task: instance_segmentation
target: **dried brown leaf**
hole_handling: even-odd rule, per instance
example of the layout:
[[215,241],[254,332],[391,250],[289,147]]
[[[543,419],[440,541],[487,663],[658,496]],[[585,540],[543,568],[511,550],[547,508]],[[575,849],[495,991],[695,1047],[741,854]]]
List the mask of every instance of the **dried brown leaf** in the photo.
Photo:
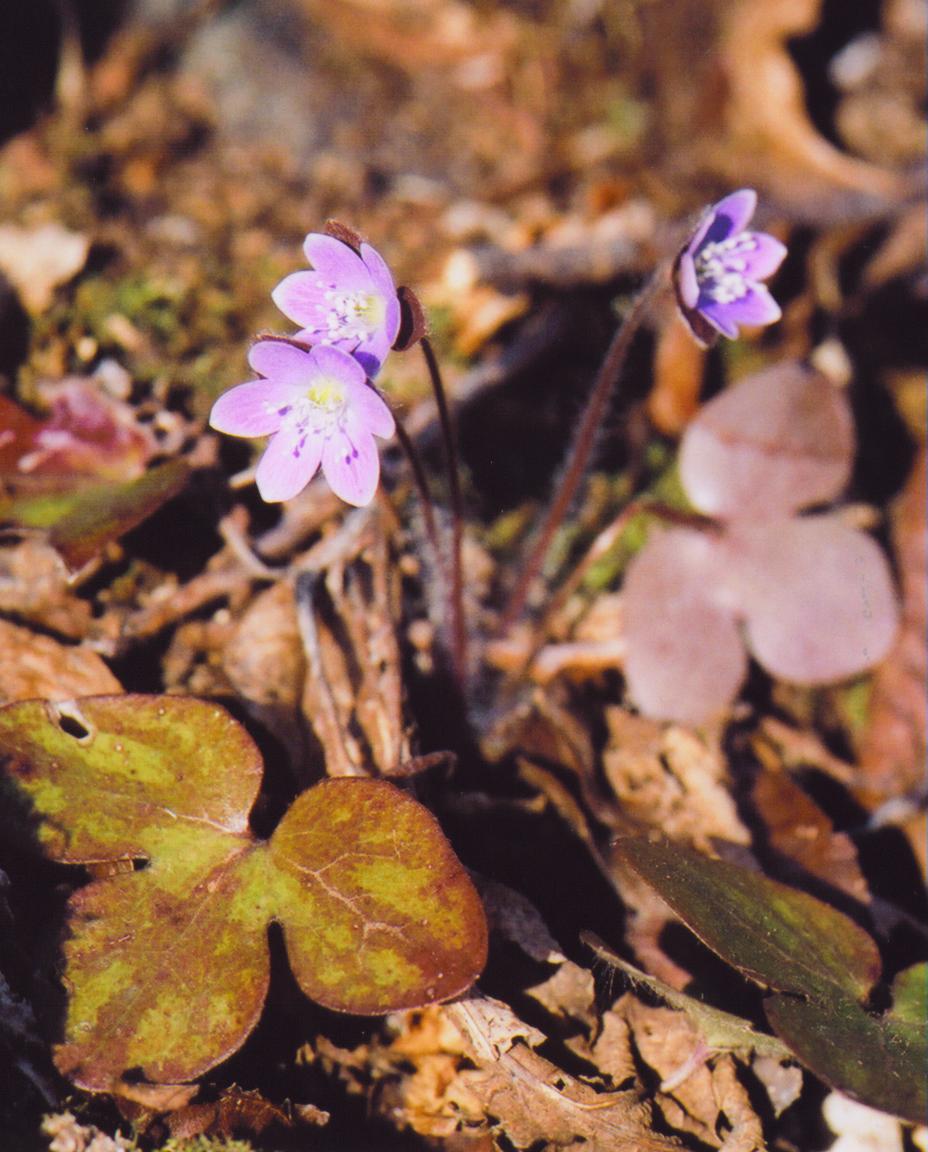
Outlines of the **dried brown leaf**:
[[78,597],[71,586],[67,570],[57,551],[43,540],[36,537],[28,537],[17,544],[0,547],[0,610],[37,624],[69,639],[83,639],[89,635],[94,624],[90,603],[86,599]]
[[832,822],[821,808],[787,774],[767,770],[759,774],[752,787],[752,800],[764,825],[770,847],[797,863],[802,869],[864,903],[869,901],[868,886],[858,863],[856,847],[850,837],[835,830]]
[[870,802],[875,803],[916,790],[923,783],[926,748],[926,719],[925,706],[927,653],[926,648],[926,621],[928,617],[926,602],[926,554],[928,550],[928,526],[925,507],[926,455],[924,449],[920,453],[904,491],[893,509],[892,536],[901,585],[902,601],[901,629],[890,652],[874,673],[869,722],[860,751],[860,767],[869,784]]
[[322,572],[301,574],[297,583],[297,613],[308,670],[303,689],[302,711],[325,749],[328,775],[363,775],[375,771],[388,776],[411,758],[403,717],[403,691],[399,651],[394,622],[398,614],[398,576],[389,561],[389,547],[379,521],[371,521],[354,557],[338,560]]
[[736,1077],[734,1057],[724,1056],[712,1058],[702,1039],[683,1015],[668,1008],[647,1006],[628,994],[616,1004],[630,1025],[640,1057],[663,1081],[655,1101],[670,1126],[726,1152],[750,1152],[764,1146],[761,1124],[751,1105],[746,1091]]
[[123,688],[99,656],[88,648],[64,645],[48,636],[31,631],[0,619],[0,704],[37,698],[52,700],[64,700],[83,695],[119,693]]
[[754,0],[740,0],[736,3],[720,5],[720,59],[727,86],[724,115],[729,137],[725,141],[729,155],[719,160],[729,166],[753,164],[754,179],[763,179],[787,202],[822,196],[836,190],[861,194],[880,200],[902,196],[907,185],[898,174],[841,152],[818,132],[808,115],[803,79],[789,51],[790,40],[810,34],[820,22],[821,0],[791,0],[787,3],[758,3]]
[[706,739],[681,727],[664,725],[617,707],[606,708],[605,717],[609,735],[603,755],[603,769],[624,813],[642,825],[660,828],[674,838],[686,838],[706,848],[714,838],[745,845],[750,843],[750,833],[739,817],[731,793],[727,767],[719,750]]
[[583,1147],[591,1152],[612,1152],[619,1147],[633,1147],[643,1152],[667,1152],[680,1146],[652,1129],[650,1108],[633,1092],[601,1092],[561,1070],[518,1040],[505,1050],[488,1037],[487,1017],[480,999],[470,999],[448,1006],[444,1010],[462,1031],[468,1053],[477,1069],[462,1071],[448,1092],[465,1116],[480,1117],[491,1129],[501,1131],[518,1148],[527,1148],[541,1141],[551,1148]]

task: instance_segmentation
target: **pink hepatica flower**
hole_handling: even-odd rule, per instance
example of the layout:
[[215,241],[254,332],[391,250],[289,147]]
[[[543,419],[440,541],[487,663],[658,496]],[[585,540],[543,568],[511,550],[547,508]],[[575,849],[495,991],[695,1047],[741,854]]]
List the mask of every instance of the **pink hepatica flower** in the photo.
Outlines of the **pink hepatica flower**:
[[786,254],[785,246],[769,234],[745,231],[756,207],[757,197],[752,189],[742,189],[726,197],[708,210],[677,259],[674,272],[674,285],[679,307],[695,338],[703,345],[712,344],[720,334],[733,339],[739,335],[739,325],[769,325],[781,317],[779,306],[761,282],[777,270]]
[[379,457],[373,436],[388,437],[394,432],[394,419],[386,403],[367,381],[363,367],[351,356],[336,347],[321,346],[305,350],[283,340],[266,339],[254,344],[249,353],[249,364],[262,378],[233,387],[215,402],[209,420],[214,429],[237,436],[252,437],[268,435],[272,437],[256,470],[256,482],[263,500],[273,503],[295,497],[314,476],[320,465],[334,493],[350,504],[362,507],[372,500],[379,478]]
[[853,423],[846,399],[828,380],[795,362],[754,374],[704,406],[683,437],[679,460],[681,482],[694,507],[717,520],[713,532],[679,527],[654,534],[628,567],[623,592],[627,688],[632,699],[647,716],[689,723],[703,722],[731,705],[747,673],[747,651],[773,676],[806,686],[838,680],[864,672],[887,653],[897,628],[898,608],[888,564],[877,543],[833,514],[795,515],[800,509],[834,499],[848,482],[854,453]]
[[354,356],[372,379],[378,373],[398,334],[401,318],[401,309],[392,275],[379,253],[368,244],[361,242],[359,252],[346,242],[331,235],[312,233],[305,238],[304,252],[313,269],[290,274],[273,290],[272,297],[276,305],[291,321],[303,326],[296,338],[312,345],[323,344],[337,347]]

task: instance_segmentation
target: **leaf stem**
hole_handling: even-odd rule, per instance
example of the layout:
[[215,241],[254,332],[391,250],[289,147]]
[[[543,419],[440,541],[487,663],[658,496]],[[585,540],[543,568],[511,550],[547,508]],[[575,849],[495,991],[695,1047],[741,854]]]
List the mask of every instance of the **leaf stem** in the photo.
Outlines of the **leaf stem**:
[[629,350],[653,299],[666,282],[667,266],[661,265],[642,289],[626,318],[615,334],[601,366],[574,437],[569,448],[560,483],[513,589],[501,620],[501,629],[506,630],[520,617],[525,607],[531,587],[541,568],[555,534],[572,504],[589,465],[595,443],[613,390],[620,378]]
[[427,336],[423,336],[420,342],[438,410],[443,441],[451,504],[452,522],[452,549],[450,571],[449,605],[452,633],[452,658],[457,680],[462,687],[466,683],[467,663],[467,643],[463,599],[462,543],[463,539],[463,507],[460,484],[459,459],[456,431],[450,412],[439,366],[433,347]]
[[431,547],[435,555],[435,561],[438,568],[443,571],[442,552],[441,543],[438,531],[434,507],[429,490],[423,463],[412,439],[402,423],[394,411],[395,430],[397,438],[409,462],[417,492],[421,503],[426,533]]

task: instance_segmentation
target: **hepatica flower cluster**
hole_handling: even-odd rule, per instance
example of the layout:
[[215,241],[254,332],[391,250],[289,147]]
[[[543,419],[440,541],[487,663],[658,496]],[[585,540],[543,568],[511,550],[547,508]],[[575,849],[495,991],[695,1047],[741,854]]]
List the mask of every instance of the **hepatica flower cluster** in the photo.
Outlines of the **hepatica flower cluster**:
[[250,350],[249,361],[258,378],[230,390],[218,399],[211,412],[210,425],[219,431],[242,437],[272,437],[255,473],[259,494],[268,502],[286,501],[297,495],[321,468],[334,493],[350,504],[363,507],[373,498],[379,479],[379,457],[374,437],[390,437],[396,429],[392,413],[372,384],[396,338],[401,322],[401,307],[391,273],[382,258],[369,244],[354,244],[330,234],[308,234],[303,249],[313,268],[287,276],[271,295],[287,318],[302,326],[293,338],[259,340]]

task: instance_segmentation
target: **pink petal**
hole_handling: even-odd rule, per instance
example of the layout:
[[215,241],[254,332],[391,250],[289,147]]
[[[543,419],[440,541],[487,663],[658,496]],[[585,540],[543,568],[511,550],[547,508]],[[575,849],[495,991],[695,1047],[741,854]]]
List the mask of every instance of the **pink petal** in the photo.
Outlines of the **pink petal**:
[[347,503],[360,507],[368,504],[373,497],[379,480],[380,466],[379,456],[373,436],[356,420],[348,419],[344,433],[334,433],[325,443],[322,458],[323,472],[334,493]]
[[699,297],[699,287],[692,255],[687,248],[680,256],[676,271],[676,283],[682,305],[690,309],[695,308]]
[[352,291],[356,289],[371,289],[371,274],[362,259],[349,245],[328,235],[311,232],[304,240],[304,252],[313,269],[327,282],[336,286],[341,291]]
[[371,245],[363,244],[361,248],[361,256],[370,273],[374,288],[386,303],[386,312],[384,326],[388,347],[395,341],[399,328],[401,318],[394,280],[386,263],[377,251]]
[[256,342],[249,350],[248,359],[250,366],[260,375],[271,379],[280,384],[286,384],[305,389],[307,376],[311,363],[309,351],[299,349],[284,341],[271,339],[264,339]]
[[710,302],[701,302],[696,310],[701,317],[713,328],[729,339],[736,339],[739,333],[737,327],[728,314],[729,306]]
[[372,378],[377,376],[392,346],[393,340],[387,334],[385,329],[381,326],[360,343],[352,349],[352,353],[368,375]]
[[311,354],[313,378],[324,377],[333,377],[348,388],[359,387],[366,387],[366,374],[355,358],[337,346],[319,345],[314,347]]
[[728,707],[735,697],[747,669],[747,658],[732,609],[727,602],[724,559],[712,537],[687,529],[673,529],[651,539],[629,566],[623,587],[624,634],[627,646],[625,670],[630,697],[643,713],[652,717],[686,723],[702,723]]
[[392,436],[395,430],[395,421],[389,406],[373,387],[365,383],[349,385],[349,402],[353,410],[357,413],[358,420],[370,433],[383,438]]
[[724,236],[730,236],[744,231],[754,214],[757,203],[757,193],[751,189],[742,189],[730,194],[714,205],[713,212],[716,218],[723,217],[727,219],[728,226]]
[[809,517],[763,523],[732,525],[726,543],[738,596],[746,621],[748,645],[759,662],[774,676],[799,683],[812,684],[838,680],[864,672],[887,653],[898,627],[898,607],[888,564],[880,548],[870,537],[829,517]]
[[295,497],[311,480],[318,468],[322,451],[323,438],[321,434],[310,432],[301,434],[295,425],[285,425],[271,440],[257,468],[255,479],[261,498],[267,502],[281,502]]
[[793,361],[753,374],[707,403],[688,427],[681,444],[679,467],[683,487],[694,506],[704,513],[726,519],[779,517],[808,505],[835,499],[849,481],[854,451],[853,418],[845,395],[824,377]]
[[764,280],[776,272],[787,254],[787,247],[774,237],[765,233],[748,233],[744,239],[752,244],[751,250],[744,252],[745,264],[745,276],[751,280]]
[[329,307],[324,295],[328,289],[317,273],[304,271],[290,274],[273,289],[271,296],[274,303],[287,318],[307,329],[312,338],[317,339],[319,331]]
[[699,310],[706,320],[730,338],[738,337],[738,325],[760,326],[772,323],[780,318],[781,312],[779,306],[763,285],[752,284],[740,299],[723,303],[712,299],[704,294],[698,305]]
[[291,385],[265,380],[258,380],[236,386],[219,397],[212,408],[209,421],[211,427],[218,431],[237,436],[249,437],[269,435],[276,432],[281,424],[282,414],[299,396]]

